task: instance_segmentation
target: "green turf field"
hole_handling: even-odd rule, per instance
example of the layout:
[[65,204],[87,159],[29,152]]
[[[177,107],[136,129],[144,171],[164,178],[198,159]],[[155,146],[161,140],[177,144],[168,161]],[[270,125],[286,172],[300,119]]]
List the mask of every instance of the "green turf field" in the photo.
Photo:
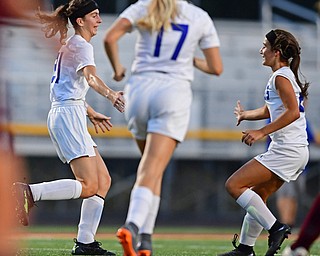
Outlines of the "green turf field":
[[[238,230],[226,229],[214,229],[192,228],[158,228],[156,231],[157,235],[154,239],[154,256],[185,256],[190,255],[199,256],[214,255],[231,250],[232,246],[231,242],[233,235]],[[62,228],[40,227],[42,228],[32,228],[19,239],[20,243],[20,251],[18,255],[39,256],[58,256],[71,255],[71,249],[73,245],[73,240],[74,229],[66,227]],[[121,247],[113,233],[114,229],[100,229],[96,239],[103,243],[103,247],[114,252],[118,255],[122,255]],[[266,233],[259,238],[255,247],[256,256],[263,255],[267,248]],[[313,246],[310,254],[320,256],[320,239]],[[289,239],[284,242],[282,249],[293,240]]]

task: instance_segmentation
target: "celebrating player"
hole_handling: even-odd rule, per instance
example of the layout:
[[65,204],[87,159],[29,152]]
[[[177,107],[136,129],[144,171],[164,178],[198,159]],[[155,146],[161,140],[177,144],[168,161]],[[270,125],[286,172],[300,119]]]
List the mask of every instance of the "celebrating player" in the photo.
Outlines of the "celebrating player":
[[[83,198],[80,221],[78,228],[78,234],[72,251],[72,255],[116,255],[100,247],[101,243],[94,240],[101,217],[104,204],[104,200],[111,185],[111,179],[107,168],[97,149],[97,145],[92,139],[87,128],[87,116],[94,125],[96,132],[109,130],[112,126],[110,118],[93,110],[85,101],[86,92],[91,87],[98,93],[109,100],[118,111],[124,112],[124,101],[122,92],[116,92],[111,89],[97,76],[92,45],[89,43],[92,37],[96,35],[98,28],[102,21],[99,15],[99,8],[94,0],[73,0],[68,3],[59,7],[52,13],[39,12],[38,16],[44,27],[46,37],[50,38],[59,32],[62,45],[59,51],[54,67],[54,73],[51,80],[50,93],[50,99],[52,103],[47,122],[50,136],[61,161],[69,164],[76,179],[64,179],[30,185],[18,182],[14,184],[14,189],[17,200],[17,213],[21,223],[27,226],[29,222],[28,215],[35,202],[45,200],[59,200]],[[70,20],[75,32],[70,38],[66,40],[68,28],[68,20]]]
[[273,72],[266,86],[264,95],[265,105],[257,109],[245,111],[238,101],[234,112],[236,116],[238,125],[244,120],[258,120],[270,118],[270,122],[260,129],[243,131],[242,142],[250,146],[267,135],[271,136],[271,143],[266,152],[257,156],[238,169],[226,182],[226,189],[241,207],[247,211],[243,221],[240,237],[240,244],[233,251],[222,254],[219,256],[244,256],[255,255],[253,247],[263,228],[269,232],[267,256],[274,255],[280,247],[282,243],[291,231],[289,226],[279,222],[267,207],[266,202],[269,196],[280,188],[283,183],[295,180],[302,172],[307,164],[309,155],[306,128],[306,122],[303,103],[301,99],[307,98],[308,83],[302,83],[298,76],[300,61],[300,47],[295,37],[287,31],[276,29],[267,33],[260,52],[263,59],[263,65],[270,67]]

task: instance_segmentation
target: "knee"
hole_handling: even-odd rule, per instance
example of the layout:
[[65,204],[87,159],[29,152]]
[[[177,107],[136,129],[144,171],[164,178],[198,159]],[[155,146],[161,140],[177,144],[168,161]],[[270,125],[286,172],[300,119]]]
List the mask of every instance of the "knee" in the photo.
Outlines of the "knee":
[[100,176],[99,185],[98,194],[102,196],[106,196],[110,188],[111,184],[111,178],[109,174],[107,172],[106,174],[101,177]]
[[103,178],[102,182],[100,183],[104,185],[100,188],[98,189],[106,193],[109,191],[111,184],[112,180],[110,175],[108,174],[106,174]]
[[97,182],[87,181],[82,183],[82,190],[81,197],[83,198],[87,198],[95,195],[96,193],[97,195],[98,189],[98,184]]
[[235,181],[234,183],[234,180],[230,178],[225,182],[225,187],[227,191],[231,196],[235,198],[237,189],[237,185]]
[[232,191],[232,186],[229,178],[225,183],[225,188],[228,193],[230,193],[231,189]]

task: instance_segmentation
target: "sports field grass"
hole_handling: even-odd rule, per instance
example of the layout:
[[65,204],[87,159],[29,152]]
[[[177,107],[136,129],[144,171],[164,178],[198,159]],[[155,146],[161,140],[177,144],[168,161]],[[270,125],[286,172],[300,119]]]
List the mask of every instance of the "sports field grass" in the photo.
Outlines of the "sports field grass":
[[[220,229],[176,227],[177,228],[158,228],[154,237],[154,256],[185,256],[189,255],[198,256],[215,255],[233,249],[231,242],[234,233],[237,232],[237,229]],[[16,238],[20,243],[20,251],[18,255],[25,256],[58,256],[71,255],[71,249],[73,245],[72,239],[76,234],[75,228],[63,227],[34,227],[27,230],[23,231],[21,235]],[[99,229],[99,230],[96,239],[103,243],[103,247],[121,256],[122,252],[121,247],[115,236],[115,228]],[[267,234],[263,233],[256,243],[255,250],[257,256],[262,255],[266,252],[267,246]],[[311,252],[311,256],[320,256],[320,239],[313,246]],[[284,242],[282,249],[296,237],[295,232],[289,239]]]

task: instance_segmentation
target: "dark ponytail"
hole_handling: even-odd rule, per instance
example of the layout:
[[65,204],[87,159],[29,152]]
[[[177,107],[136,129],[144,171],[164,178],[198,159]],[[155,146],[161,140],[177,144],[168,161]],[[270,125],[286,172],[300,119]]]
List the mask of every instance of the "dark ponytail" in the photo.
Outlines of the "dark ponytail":
[[266,36],[266,37],[270,43],[273,50],[278,50],[280,53],[280,60],[289,64],[290,68],[294,74],[296,81],[299,86],[301,90],[301,94],[307,99],[308,93],[309,82],[301,82],[299,76],[299,72],[302,77],[304,77],[299,68],[300,66],[300,57],[301,49],[298,42],[294,36],[290,33],[284,30],[279,29],[275,29],[270,31]]
[[308,94],[309,82],[304,81],[304,83],[301,82],[299,78],[299,74],[297,73],[300,73],[300,76],[304,77],[302,73],[301,73],[299,68],[300,64],[300,55],[296,55],[298,56],[293,57],[290,63],[290,68],[294,74],[296,79],[297,84],[298,84],[301,89],[301,94],[307,99]]

